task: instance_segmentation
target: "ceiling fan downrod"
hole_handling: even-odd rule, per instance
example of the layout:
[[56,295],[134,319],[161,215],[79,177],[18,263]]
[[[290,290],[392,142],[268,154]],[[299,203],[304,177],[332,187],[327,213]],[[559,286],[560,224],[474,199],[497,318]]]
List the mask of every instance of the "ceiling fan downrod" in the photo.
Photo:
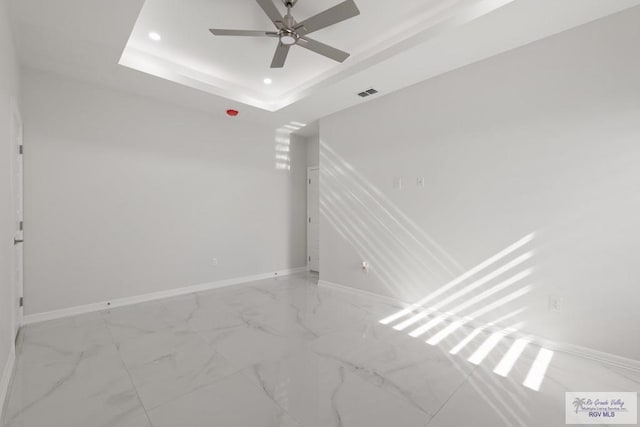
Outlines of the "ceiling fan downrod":
[[297,24],[295,20],[292,15],[291,11],[292,7],[293,9],[294,3],[290,1],[287,1],[285,4],[287,8],[287,12],[285,16],[283,18],[283,22],[282,22],[285,28],[289,30],[293,30]]

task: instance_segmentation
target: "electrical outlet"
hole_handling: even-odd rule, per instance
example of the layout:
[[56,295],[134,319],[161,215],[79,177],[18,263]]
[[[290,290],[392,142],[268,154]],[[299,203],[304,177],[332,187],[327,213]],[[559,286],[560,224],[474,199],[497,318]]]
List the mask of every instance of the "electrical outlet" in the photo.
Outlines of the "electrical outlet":
[[553,311],[558,312],[562,310],[563,300],[563,298],[557,295],[551,295],[550,294],[548,303],[549,309],[549,311]]
[[215,266],[219,265],[218,264],[218,259],[216,258],[212,258],[212,264]]
[[366,261],[362,261],[361,266],[362,272],[367,273],[369,269],[369,263]]

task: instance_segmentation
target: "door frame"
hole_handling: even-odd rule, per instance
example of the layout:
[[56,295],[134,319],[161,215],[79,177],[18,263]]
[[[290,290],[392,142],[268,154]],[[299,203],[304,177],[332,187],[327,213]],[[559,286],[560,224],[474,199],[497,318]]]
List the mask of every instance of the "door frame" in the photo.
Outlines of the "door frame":
[[[24,235],[23,228],[19,226],[24,219],[24,162],[23,149],[24,139],[23,137],[24,131],[22,118],[18,104],[15,98],[11,98],[10,135],[11,141],[11,196],[12,218],[14,225],[14,229],[13,238],[22,240]],[[24,291],[24,252],[23,243],[15,243],[14,239],[11,264],[12,272],[12,283],[13,309],[12,324],[13,330],[16,336],[23,322],[23,306],[19,303],[23,301]],[[19,169],[21,175],[19,181],[16,182],[17,169]],[[18,267],[16,263],[20,263],[20,275],[15,274]],[[18,249],[23,252],[19,258],[17,254]],[[18,161],[21,166],[16,166]],[[21,206],[17,206],[17,202],[21,204]]]
[[[310,241],[311,243],[310,234],[310,224],[309,220],[310,216],[310,203],[309,192],[307,190],[306,211],[306,226],[307,246],[306,250],[307,270],[311,272],[310,256],[311,248]],[[308,189],[311,171],[318,170],[318,179],[320,175],[319,170],[319,166],[313,166],[307,167],[307,171],[306,178],[307,182],[306,187]],[[320,208],[318,199],[318,210]],[[319,194],[319,185],[318,187],[318,196]]]

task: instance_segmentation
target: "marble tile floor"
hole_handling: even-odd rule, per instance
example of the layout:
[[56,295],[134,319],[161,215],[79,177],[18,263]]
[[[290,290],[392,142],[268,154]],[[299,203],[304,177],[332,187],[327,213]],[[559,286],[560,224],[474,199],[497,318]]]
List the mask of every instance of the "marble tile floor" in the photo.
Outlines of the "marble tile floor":
[[505,336],[478,365],[467,361],[489,337],[480,332],[454,355],[449,352],[473,332],[463,327],[433,346],[424,342],[428,337],[414,338],[378,321],[400,309],[363,296],[317,286],[317,275],[302,274],[257,282],[27,326],[21,331],[15,373],[1,427],[319,427],[564,426],[564,391],[640,391],[640,374],[555,352],[538,391],[522,386],[540,349],[527,345],[504,378],[493,371],[513,344]]

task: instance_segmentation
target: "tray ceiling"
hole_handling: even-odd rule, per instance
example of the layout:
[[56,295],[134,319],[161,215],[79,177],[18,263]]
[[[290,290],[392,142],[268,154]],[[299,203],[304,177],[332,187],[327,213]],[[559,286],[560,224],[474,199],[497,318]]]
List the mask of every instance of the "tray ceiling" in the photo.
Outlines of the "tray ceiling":
[[[209,33],[208,28],[263,30],[274,31],[274,26],[255,1],[219,0],[146,0],[120,60],[120,64],[205,91],[270,111],[278,110],[320,89],[323,82],[336,77],[346,77],[362,63],[385,51],[396,53],[410,46],[407,42],[428,30],[437,31],[444,29],[447,22],[475,18],[511,2],[511,0],[406,0],[399,2],[384,0],[358,0],[357,4],[361,12],[359,16],[313,33],[313,38],[351,53],[351,57],[341,64],[299,47],[292,48],[284,68],[271,70],[270,65],[278,40],[269,38],[235,37],[215,37]],[[298,22],[338,4],[342,0],[299,0],[292,12]],[[286,9],[280,0],[273,0],[284,15]],[[149,38],[152,33],[159,34],[160,40]],[[267,85],[263,82],[269,78],[272,83]],[[378,61],[386,59],[383,55]]]

